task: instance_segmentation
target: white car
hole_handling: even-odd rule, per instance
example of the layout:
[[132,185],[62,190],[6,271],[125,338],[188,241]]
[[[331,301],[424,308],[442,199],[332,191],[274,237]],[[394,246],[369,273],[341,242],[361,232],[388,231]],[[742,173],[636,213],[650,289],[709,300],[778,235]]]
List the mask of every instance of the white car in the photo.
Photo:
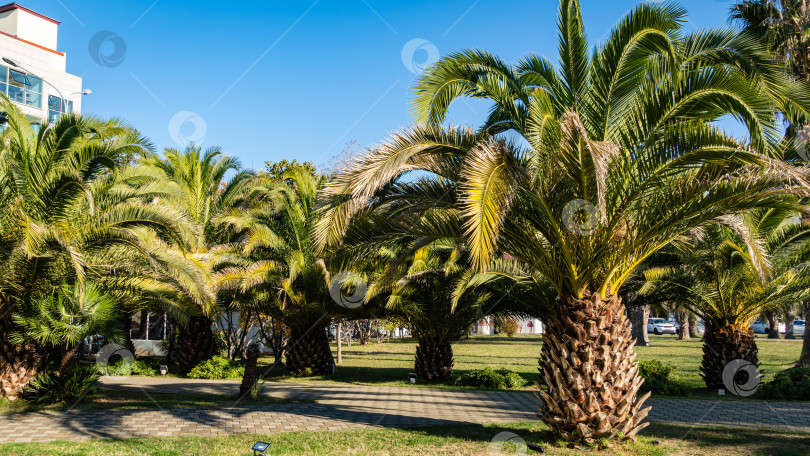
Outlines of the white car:
[[794,335],[797,336],[804,336],[805,332],[806,321],[804,320],[794,320],[793,325]]
[[769,332],[770,328],[768,323],[762,320],[758,320],[752,324],[751,325],[751,329],[757,334],[766,334]]
[[647,331],[649,333],[651,332],[657,335],[666,334],[675,334],[677,333],[675,325],[663,318],[648,318]]

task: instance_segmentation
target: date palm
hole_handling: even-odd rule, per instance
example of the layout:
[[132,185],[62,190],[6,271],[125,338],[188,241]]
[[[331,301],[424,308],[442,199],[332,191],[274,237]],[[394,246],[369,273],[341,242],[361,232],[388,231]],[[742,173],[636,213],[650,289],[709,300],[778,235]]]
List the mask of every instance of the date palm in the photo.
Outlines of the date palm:
[[[779,155],[774,108],[776,102],[800,104],[796,94],[807,95],[806,87],[788,80],[781,65],[754,38],[720,30],[683,32],[684,10],[671,3],[644,3],[632,9],[590,55],[578,1],[562,0],[559,13],[560,65],[532,55],[512,66],[483,51],[463,51],[440,60],[424,74],[417,85],[414,107],[421,125],[396,135],[360,158],[335,179],[325,195],[328,201],[317,233],[321,246],[339,245],[350,232],[345,228],[351,220],[383,206],[401,205],[396,217],[380,217],[367,236],[412,236],[424,242],[454,234],[467,240],[474,265],[483,267],[502,251],[545,277],[559,294],[546,325],[541,364],[550,388],[540,393],[543,421],[561,438],[590,442],[602,438],[635,438],[648,411],[636,396],[640,384],[629,326],[617,292],[639,264],[685,231],[725,214],[758,206],[796,207],[786,194],[806,191],[805,168],[793,168],[774,158]],[[479,132],[440,126],[452,101],[465,95],[494,101],[490,116]],[[747,128],[751,144],[741,144],[711,124],[724,114],[736,117]],[[432,192],[406,192],[407,173],[422,170],[435,184]],[[498,134],[508,130],[522,139],[511,143]]]
[[[217,263],[216,253],[220,245],[232,242],[225,229],[217,220],[220,215],[242,204],[252,176],[251,172],[242,169],[238,159],[223,155],[221,149],[215,147],[202,151],[199,146],[190,145],[183,152],[172,149],[165,150],[163,156],[147,155],[142,159],[136,172],[147,184],[160,189],[164,193],[158,202],[186,214],[194,225],[194,235],[182,241],[181,247],[190,250],[191,256],[201,263],[208,263],[206,268],[210,273]],[[218,309],[210,302],[203,301],[195,313],[179,331],[175,359],[182,369],[187,371],[215,353],[215,341],[211,328]],[[214,286],[209,278],[203,279],[212,290]],[[229,173],[235,174],[228,178]]]
[[677,265],[651,268],[643,273],[647,281],[641,291],[659,299],[682,304],[698,314],[706,323],[701,374],[707,387],[715,388],[723,384],[722,373],[727,363],[738,358],[758,366],[758,352],[753,331],[750,327],[751,320],[765,311],[793,304],[810,298],[810,280],[806,279],[807,262],[810,257],[810,224],[798,221],[798,215],[785,210],[757,210],[726,218],[723,226],[714,224],[693,233],[673,245],[678,256]]
[[391,261],[369,286],[366,299],[370,304],[380,299],[385,318],[410,329],[417,342],[414,371],[421,380],[448,380],[453,372],[453,356],[452,343],[462,337],[476,321],[487,315],[508,315],[512,313],[529,313],[512,299],[504,299],[512,287],[499,289],[494,277],[508,267],[479,272],[470,268],[469,258],[465,244],[451,241],[435,241],[408,255],[407,261],[396,261],[396,255],[392,255]]
[[89,336],[99,334],[112,341],[119,340],[122,334],[117,324],[118,317],[115,301],[94,285],[89,285],[82,287],[63,284],[58,290],[35,298],[21,305],[13,317],[14,322],[19,329],[10,335],[10,342],[17,344],[24,344],[29,341],[35,341],[44,345],[51,349],[61,350],[62,356],[59,367],[60,376],[65,376],[71,369],[76,349],[83,339]]
[[737,2],[731,8],[730,17],[731,21],[740,24],[745,32],[761,37],[768,45],[772,51],[780,56],[796,78],[810,82],[810,39],[807,32],[810,28],[810,7],[806,0],[746,0]]
[[327,313],[334,305],[329,291],[331,275],[327,265],[327,259],[316,254],[312,237],[318,190],[322,188],[326,180],[323,176],[315,176],[302,167],[295,167],[279,179],[263,179],[254,184],[251,191],[253,202],[246,210],[236,210],[223,214],[220,221],[228,225],[233,232],[240,233],[238,249],[230,259],[230,265],[217,273],[216,278],[219,287],[226,293],[233,293],[236,298],[256,302],[256,309],[282,321],[290,330],[289,343],[285,351],[287,368],[294,375],[331,373],[331,366],[334,362],[326,333],[328,322]]
[[20,329],[10,316],[37,298],[46,296],[63,283],[80,287],[86,282],[97,283],[105,293],[118,292],[122,297],[136,295],[148,285],[117,269],[129,262],[142,260],[148,265],[154,260],[148,257],[149,247],[142,242],[142,233],[149,232],[167,239],[182,237],[183,215],[165,208],[142,203],[144,199],[155,195],[149,191],[132,188],[120,182],[119,171],[132,155],[152,146],[124,124],[74,115],[63,116],[53,125],[42,123],[35,125],[5,97],[0,102],[0,110],[7,116],[8,124],[2,133],[0,145],[0,257],[4,266],[0,274],[0,389],[3,395],[12,396],[46,365],[45,351],[36,340],[26,340],[22,343],[10,343],[8,336]]

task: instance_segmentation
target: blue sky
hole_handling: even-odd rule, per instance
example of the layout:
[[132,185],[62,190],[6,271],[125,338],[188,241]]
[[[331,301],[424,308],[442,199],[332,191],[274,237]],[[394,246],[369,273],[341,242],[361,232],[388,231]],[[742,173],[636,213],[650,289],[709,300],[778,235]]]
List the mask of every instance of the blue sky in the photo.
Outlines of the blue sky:
[[[84,77],[84,86],[95,93],[84,97],[83,111],[106,117],[123,117],[151,139],[159,149],[178,146],[177,141],[199,140],[204,147],[215,145],[240,158],[245,166],[262,167],[265,161],[286,158],[326,163],[352,140],[361,148],[383,140],[388,133],[410,125],[409,95],[420,66],[427,58],[465,48],[484,48],[511,62],[530,51],[557,59],[556,0],[462,0],[445,2],[364,0],[277,1],[133,0],[122,1],[28,0],[20,4],[61,21],[58,50],[68,53],[68,72]],[[635,1],[607,0],[582,0],[583,13],[591,43],[603,38]],[[728,0],[690,0],[681,2],[689,11],[689,27],[727,26]],[[486,103],[458,101],[450,115],[454,124],[478,124],[486,113]]]

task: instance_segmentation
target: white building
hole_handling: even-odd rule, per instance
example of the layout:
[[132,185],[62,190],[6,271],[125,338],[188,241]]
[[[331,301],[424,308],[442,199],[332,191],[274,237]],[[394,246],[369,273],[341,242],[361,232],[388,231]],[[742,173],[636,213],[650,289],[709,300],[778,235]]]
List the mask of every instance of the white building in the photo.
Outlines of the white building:
[[[518,319],[518,334],[543,334],[544,330],[542,322],[538,319]],[[492,317],[486,317],[474,324],[472,330],[474,334],[483,335],[490,335],[494,334],[495,328],[495,319]]]
[[[80,112],[82,84],[81,78],[66,72],[66,53],[57,51],[57,34],[59,22],[14,3],[0,6],[0,69],[0,91],[19,106],[22,112],[32,117],[53,121],[63,112]],[[8,60],[18,65],[10,64]]]

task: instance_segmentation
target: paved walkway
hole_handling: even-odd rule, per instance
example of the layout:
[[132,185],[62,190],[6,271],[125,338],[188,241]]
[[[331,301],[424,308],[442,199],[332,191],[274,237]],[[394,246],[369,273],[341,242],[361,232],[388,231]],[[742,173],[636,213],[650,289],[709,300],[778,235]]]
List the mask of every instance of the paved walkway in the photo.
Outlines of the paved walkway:
[[[247,405],[238,403],[231,407],[202,408],[192,407],[144,410],[53,412],[35,412],[22,414],[0,415],[0,443],[15,442],[194,435],[199,436],[239,433],[260,433],[294,431],[335,430],[369,427],[408,427],[535,420],[536,401],[530,392],[466,391],[400,387],[378,387],[332,384],[302,384],[267,382],[261,394],[277,397],[315,400],[317,403]],[[649,421],[671,423],[754,427],[810,432],[810,405],[801,403],[670,399],[650,399],[647,403],[653,407]],[[236,381],[215,381],[137,377],[103,377],[101,387],[142,393],[146,395],[187,393],[235,395],[240,383]]]

